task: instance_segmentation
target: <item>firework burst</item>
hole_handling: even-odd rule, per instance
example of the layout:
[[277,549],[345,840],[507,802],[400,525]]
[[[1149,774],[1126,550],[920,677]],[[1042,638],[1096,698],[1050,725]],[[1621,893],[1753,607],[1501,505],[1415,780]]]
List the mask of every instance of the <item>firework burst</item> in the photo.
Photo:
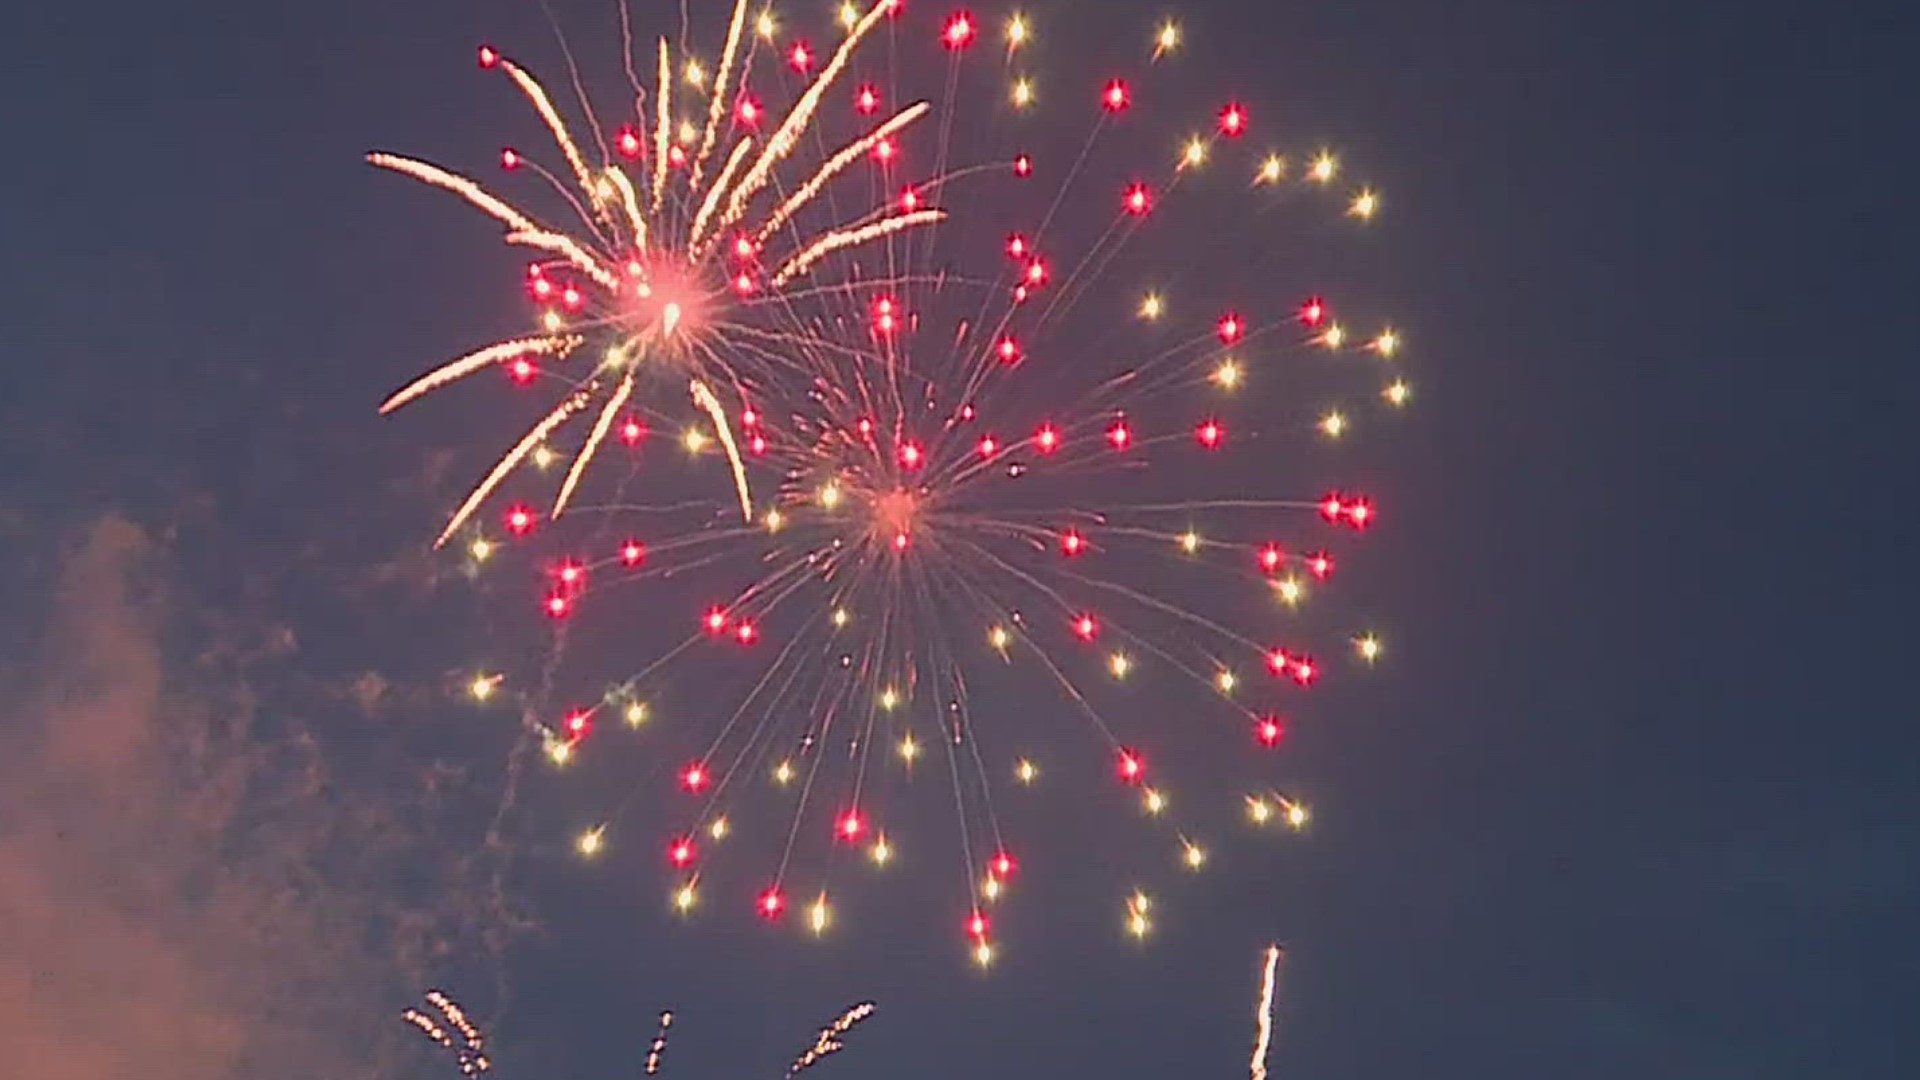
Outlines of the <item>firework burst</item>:
[[[783,292],[825,259],[943,219],[940,208],[883,200],[833,225],[802,227],[812,206],[839,176],[871,152],[884,149],[929,112],[926,103],[910,103],[827,155],[809,156],[817,114],[867,37],[897,8],[897,0],[883,0],[857,18],[817,74],[809,51],[790,54],[792,67],[811,78],[783,115],[770,115],[746,86],[757,40],[745,34],[749,4],[736,0],[718,65],[709,84],[697,61],[687,60],[686,80],[707,96],[703,121],[675,118],[676,55],[666,38],[659,39],[652,104],[637,77],[635,120],[607,137],[595,132],[600,158],[594,163],[540,80],[489,46],[479,50],[481,67],[502,72],[518,87],[551,133],[566,167],[551,171],[512,147],[502,151],[502,168],[536,172],[573,212],[570,229],[549,227],[468,177],[415,158],[376,151],[368,162],[453,193],[505,226],[505,243],[530,249],[540,257],[528,267],[528,289],[543,306],[541,334],[488,344],[435,368],[392,394],[380,408],[384,414],[471,374],[504,365],[519,380],[535,378],[540,360],[566,361],[591,342],[583,372],[563,376],[560,400],[502,456],[452,515],[436,543],[445,543],[515,468],[577,416],[593,413],[589,432],[577,448],[551,506],[555,517],[564,511],[591,461],[617,427],[626,432],[639,421],[626,415],[644,373],[670,374],[681,381],[728,451],[743,513],[751,517],[751,498],[726,412],[710,384],[742,387],[757,369],[786,366],[773,349],[747,349],[729,333],[729,319],[744,318],[752,330],[754,305],[784,305]],[[776,202],[776,169],[797,168],[803,180]]]
[[492,1065],[484,1050],[484,1037],[459,1005],[439,990],[430,990],[424,998],[439,1018],[411,1007],[402,1012],[403,1021],[419,1030],[425,1037],[451,1054],[458,1069],[463,1076],[477,1076],[488,1072]]
[[[424,998],[440,1019],[411,1007],[402,1012],[402,1020],[419,1031],[430,1041],[452,1053],[461,1076],[474,1077],[490,1072],[493,1065],[483,1052],[483,1036],[461,1007],[439,990],[428,991]],[[796,1057],[785,1073],[789,1080],[844,1048],[844,1039],[854,1028],[873,1014],[876,1007],[872,1002],[861,1002],[846,1009],[833,1021],[821,1028],[813,1043]],[[666,1075],[664,1064],[668,1032],[674,1020],[673,1011],[663,1011],[645,1057],[643,1071],[646,1076]]]
[[[1353,436],[1408,402],[1400,334],[1379,321],[1354,329],[1302,274],[1301,246],[1275,227],[1296,194],[1337,199],[1329,218],[1371,221],[1380,195],[1342,184],[1331,153],[1272,150],[1250,105],[1166,88],[1184,41],[1173,23],[1142,37],[1140,73],[1043,84],[1031,59],[1043,29],[1021,14],[934,17],[884,1],[843,13],[821,49],[771,15],[733,6],[714,65],[662,42],[636,118],[595,137],[608,159],[592,165],[538,82],[490,49],[481,58],[516,81],[557,137],[565,167],[546,172],[515,151],[505,164],[544,175],[578,218],[579,232],[559,233],[436,166],[378,154],[374,161],[459,193],[545,256],[527,275],[541,332],[489,346],[425,376],[390,399],[389,409],[483,368],[503,367],[519,382],[559,379],[563,394],[460,506],[441,540],[467,529],[470,561],[492,564],[500,541],[467,522],[496,488],[532,483],[566,460],[553,508],[574,507],[564,525],[514,503],[503,522],[544,578],[540,611],[567,624],[537,681],[476,674],[474,698],[516,703],[559,766],[574,761],[601,720],[616,719],[663,739],[577,847],[598,856],[615,820],[667,786],[680,824],[661,844],[676,909],[695,910],[713,851],[751,827],[754,910],[823,935],[835,924],[836,851],[885,868],[905,841],[903,795],[927,771],[953,804],[964,888],[956,918],[976,962],[995,958],[990,912],[1019,875],[1009,800],[1102,758],[1130,802],[1169,833],[1174,866],[1194,872],[1210,862],[1193,819],[1176,826],[1167,776],[1188,743],[1260,779],[1227,796],[1253,826],[1306,827],[1307,805],[1266,778],[1290,737],[1282,708],[1332,670],[1373,664],[1383,646],[1367,629],[1332,629],[1343,664],[1315,652],[1331,632],[1308,602],[1337,589],[1348,542],[1377,522],[1376,504],[1342,485],[1309,482]],[[631,672],[567,705],[568,669],[610,663],[615,641]],[[586,467],[614,436],[632,450],[624,475],[596,483]],[[1152,902],[1137,889],[1123,900],[1126,930],[1147,936]],[[678,425],[679,451],[662,453],[657,424]],[[676,785],[654,783],[661,760],[675,762]]]

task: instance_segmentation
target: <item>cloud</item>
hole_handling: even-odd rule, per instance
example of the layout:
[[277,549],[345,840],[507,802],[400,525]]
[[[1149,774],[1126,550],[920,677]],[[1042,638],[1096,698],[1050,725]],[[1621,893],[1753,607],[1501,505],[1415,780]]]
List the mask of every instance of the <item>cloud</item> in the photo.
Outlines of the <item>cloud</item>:
[[[396,998],[438,946],[432,911],[409,906],[380,880],[420,851],[402,803],[344,789],[310,723],[268,715],[262,681],[291,667],[292,635],[207,611],[176,578],[165,540],[121,517],[107,517],[87,526],[49,574],[44,634],[0,687],[0,1031],[5,1074],[35,1080],[217,1080],[257,1076],[334,1078],[379,1075]],[[369,678],[350,695],[365,709],[378,705],[384,688]]]

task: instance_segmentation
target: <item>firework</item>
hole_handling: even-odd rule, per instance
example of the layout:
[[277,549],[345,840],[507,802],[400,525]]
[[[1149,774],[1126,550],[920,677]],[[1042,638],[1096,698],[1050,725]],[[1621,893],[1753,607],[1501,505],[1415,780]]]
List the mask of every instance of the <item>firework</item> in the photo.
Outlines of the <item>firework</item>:
[[651,1076],[659,1072],[663,1061],[668,1032],[673,1020],[673,1012],[664,1010],[659,1017],[656,1033],[649,1046],[644,1068],[645,1074]]
[[1278,967],[1283,951],[1279,946],[1273,945],[1266,949],[1260,995],[1256,1007],[1256,1037],[1250,1061],[1251,1080],[1266,1080],[1268,1059],[1272,1035],[1273,1013]]
[[797,1074],[809,1068],[825,1057],[837,1052],[844,1047],[843,1038],[852,1028],[871,1015],[876,1008],[872,1002],[862,1002],[847,1009],[831,1023],[821,1029],[813,1045],[795,1059],[786,1074],[789,1080]]
[[484,1052],[484,1037],[477,1027],[471,1023],[460,1006],[439,990],[431,990],[425,996],[425,1000],[442,1019],[437,1020],[431,1015],[411,1007],[402,1012],[403,1021],[413,1026],[430,1040],[453,1054],[456,1066],[463,1076],[475,1076],[488,1072],[492,1064]]
[[[566,458],[552,510],[573,507],[563,524],[514,503],[503,521],[544,577],[540,611],[568,623],[536,685],[480,673],[473,696],[518,704],[559,766],[576,760],[599,721],[614,717],[657,738],[631,792],[656,792],[654,765],[677,759],[679,828],[660,842],[677,910],[699,906],[703,866],[748,825],[759,838],[753,909],[824,935],[835,925],[836,849],[884,869],[906,838],[889,824],[915,775],[928,771],[954,807],[964,888],[955,918],[976,962],[996,956],[989,913],[1018,877],[1010,801],[1103,757],[1127,800],[1171,832],[1171,867],[1205,868],[1205,799],[1176,803],[1167,776],[1198,755],[1216,793],[1227,771],[1259,778],[1227,797],[1254,826],[1306,827],[1307,805],[1266,780],[1291,736],[1282,707],[1339,665],[1315,654],[1331,638],[1357,669],[1383,656],[1380,637],[1322,621],[1309,601],[1338,590],[1348,542],[1377,522],[1375,503],[1343,485],[1312,482],[1347,442],[1408,401],[1401,335],[1380,321],[1355,330],[1302,274],[1301,246],[1275,225],[1300,196],[1327,221],[1371,222],[1383,203],[1370,187],[1336,194],[1341,167],[1329,152],[1268,147],[1254,107],[1163,89],[1187,43],[1172,23],[1140,37],[1141,73],[1049,83],[1030,61],[1048,30],[1023,16],[928,15],[883,0],[809,36],[735,4],[713,65],[662,41],[636,116],[588,141],[574,136],[533,77],[489,49],[481,60],[519,83],[558,141],[565,164],[548,172],[514,151],[505,163],[543,176],[578,220],[578,232],[559,233],[460,178],[406,158],[374,160],[460,194],[545,256],[527,275],[541,332],[477,350],[398,392],[388,407],[497,365],[523,383],[557,379],[564,393],[462,504],[441,539],[469,530],[469,558],[497,565],[498,539],[466,522],[497,489],[528,485]],[[589,477],[586,467],[615,436],[631,453],[618,479]],[[579,837],[582,855],[602,853],[631,795]],[[1127,930],[1143,938],[1151,926],[1145,892],[1126,899]],[[597,672],[583,699],[556,701],[583,666]],[[609,687],[603,666],[615,650],[630,664]],[[677,451],[657,436],[678,424]]]
[[[884,198],[835,224],[801,228],[811,205],[865,152],[883,147],[928,112],[925,103],[909,104],[831,154],[809,155],[817,114],[864,41],[896,7],[895,0],[881,0],[858,19],[783,115],[769,117],[744,84],[757,47],[743,36],[749,3],[736,0],[713,82],[696,79],[708,97],[704,126],[674,117],[675,50],[661,37],[651,108],[645,86],[635,77],[636,116],[615,133],[593,133],[600,155],[594,163],[545,87],[528,70],[489,47],[480,49],[481,66],[503,72],[523,93],[550,133],[567,167],[550,171],[511,147],[500,156],[505,170],[527,168],[542,177],[572,210],[570,230],[547,226],[472,179],[419,159],[375,151],[367,161],[457,195],[505,227],[505,243],[530,249],[542,257],[528,267],[528,288],[543,305],[543,334],[489,344],[432,370],[392,394],[381,407],[383,414],[478,371],[504,365],[518,378],[534,378],[540,358],[565,362],[589,341],[604,348],[565,382],[560,401],[496,463],[453,514],[435,545],[446,542],[521,462],[580,413],[598,411],[557,492],[551,513],[560,515],[646,375],[663,371],[687,378],[694,402],[711,419],[733,463],[740,504],[750,518],[750,495],[723,409],[709,383],[739,387],[762,365],[780,366],[778,357],[744,350],[728,334],[727,319],[752,317],[750,305],[725,303],[728,288],[743,297],[765,290],[760,306],[784,304],[783,291],[824,260],[944,219],[945,211]],[[806,179],[776,206],[767,197],[783,164]],[[724,165],[710,178],[705,171],[724,143]],[[641,159],[649,128],[653,133],[651,169]],[[812,58],[795,54],[792,66],[808,75]],[[778,322],[761,319],[760,329],[777,332]]]

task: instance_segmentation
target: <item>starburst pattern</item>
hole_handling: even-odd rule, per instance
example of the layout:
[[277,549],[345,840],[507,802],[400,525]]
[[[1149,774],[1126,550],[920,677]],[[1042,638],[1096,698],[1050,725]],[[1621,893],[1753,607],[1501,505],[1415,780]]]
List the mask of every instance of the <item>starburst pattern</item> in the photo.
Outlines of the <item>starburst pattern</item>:
[[[1305,610],[1339,585],[1349,542],[1379,520],[1373,500],[1342,485],[1312,483],[1346,445],[1408,402],[1403,334],[1371,318],[1363,334],[1314,288],[1303,249],[1280,227],[1286,210],[1339,182],[1332,153],[1265,146],[1257,101],[1202,99],[1167,86],[1187,41],[1171,22],[1145,35],[1142,72],[1042,80],[1030,60],[1046,29],[1025,15],[927,14],[884,1],[843,11],[835,44],[818,48],[781,18],[735,5],[712,66],[662,42],[639,117],[594,139],[635,164],[592,164],[537,82],[490,49],[481,60],[512,75],[554,132],[566,166],[546,172],[515,151],[506,164],[542,174],[582,222],[579,234],[553,232],[463,180],[414,161],[376,159],[465,196],[546,257],[527,276],[543,333],[490,346],[421,378],[389,406],[494,365],[525,383],[560,378],[565,393],[457,510],[444,541],[497,489],[536,480],[567,456],[552,523],[523,502],[505,510],[506,530],[547,578],[539,608],[566,627],[537,682],[478,673],[473,696],[518,704],[559,766],[575,762],[600,720],[617,719],[656,738],[628,791],[578,838],[582,855],[598,856],[654,784],[654,765],[677,759],[681,825],[661,843],[676,910],[701,907],[703,866],[743,828],[758,837],[753,909],[823,935],[835,926],[836,851],[856,849],[877,869],[897,860],[907,787],[924,770],[953,804],[966,887],[958,922],[977,963],[996,957],[990,913],[1018,876],[1012,797],[1102,756],[1132,804],[1171,834],[1174,868],[1208,867],[1205,798],[1174,803],[1166,766],[1203,742],[1208,772],[1266,772],[1285,759],[1290,701],[1337,667],[1365,668],[1384,653],[1375,631],[1337,630],[1349,666],[1320,655],[1327,627]],[[1262,781],[1230,794],[1252,826],[1307,826],[1302,799]],[[579,669],[639,653],[639,664],[583,701],[554,707]],[[1320,216],[1356,228],[1378,219],[1380,195],[1362,187]],[[615,437],[635,455],[618,481],[591,482],[586,465]],[[1149,935],[1151,902],[1137,889],[1124,902],[1128,932]],[[499,539],[470,528],[469,559],[493,565]],[[657,425],[677,425],[685,469],[657,449]],[[582,353],[605,358],[588,372],[547,373]],[[654,372],[670,374],[661,395],[642,384]]]

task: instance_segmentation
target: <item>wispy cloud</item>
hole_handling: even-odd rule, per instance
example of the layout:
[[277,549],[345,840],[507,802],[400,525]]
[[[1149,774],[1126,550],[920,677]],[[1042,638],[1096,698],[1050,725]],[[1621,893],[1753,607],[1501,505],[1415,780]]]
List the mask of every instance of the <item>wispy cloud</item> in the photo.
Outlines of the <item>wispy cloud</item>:
[[[423,851],[422,826],[400,805],[414,795],[395,789],[386,799],[346,790],[312,724],[272,713],[260,683],[288,667],[297,645],[290,633],[196,610],[172,576],[166,544],[128,519],[110,517],[91,523],[53,565],[44,632],[0,686],[0,1050],[7,1075],[40,1080],[216,1080],[264,1075],[332,1078],[377,1075],[394,1002],[411,997],[410,980],[446,946],[438,931],[431,867],[401,878]],[[342,712],[376,710],[386,690],[371,676],[348,689]]]

